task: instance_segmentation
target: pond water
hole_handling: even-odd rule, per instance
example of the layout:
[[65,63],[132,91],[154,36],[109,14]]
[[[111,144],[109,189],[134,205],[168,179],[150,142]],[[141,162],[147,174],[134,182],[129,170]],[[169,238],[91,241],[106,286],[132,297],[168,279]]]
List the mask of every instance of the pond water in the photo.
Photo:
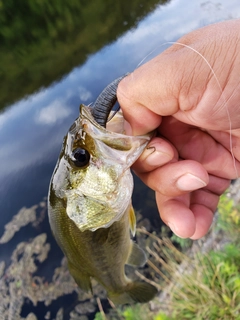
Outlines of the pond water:
[[[61,265],[62,254],[51,235],[46,212],[46,199],[49,183],[61,146],[63,137],[78,114],[80,103],[88,104],[94,101],[105,86],[119,76],[136,68],[142,60],[146,61],[163,51],[174,41],[190,31],[211,23],[227,19],[240,18],[240,9],[238,0],[223,0],[207,1],[201,0],[143,1],[139,0],[129,1],[82,1],[78,3],[72,0],[67,2],[61,1],[51,4],[47,0],[32,4],[24,1],[16,7],[10,2],[1,5],[0,38],[1,45],[0,60],[0,146],[0,262],[0,294],[5,297],[0,304],[0,319],[24,319],[32,312],[40,319],[56,319],[70,319],[70,312],[77,304],[77,290],[72,282],[69,288],[58,288],[60,293],[51,296],[48,290],[57,290],[56,282],[68,283],[69,278],[57,278],[55,285],[52,276]],[[150,217],[152,224],[160,230],[161,222],[154,201],[154,194],[136,178],[133,199],[134,207],[145,217]],[[76,317],[72,314],[71,319],[80,319],[80,314],[94,314],[95,309],[84,311],[82,306]],[[18,212],[19,214],[6,233],[4,228]],[[31,251],[31,255],[24,260],[27,248]],[[46,307],[47,293],[50,301]],[[67,270],[63,262],[62,270]],[[42,252],[38,246],[45,247]],[[57,313],[61,306],[63,311]],[[42,234],[47,234],[46,240]],[[83,301],[89,298],[84,296]]]

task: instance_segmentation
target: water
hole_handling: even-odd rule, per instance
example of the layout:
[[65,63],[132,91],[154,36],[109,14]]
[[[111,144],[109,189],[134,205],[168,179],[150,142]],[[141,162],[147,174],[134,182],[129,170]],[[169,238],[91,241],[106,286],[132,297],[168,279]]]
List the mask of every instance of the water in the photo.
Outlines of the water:
[[[59,1],[50,5],[48,1],[29,5],[23,0],[19,6],[15,7],[9,2],[1,7],[1,15],[8,22],[0,21],[0,40],[1,44],[0,61],[0,146],[0,238],[4,232],[4,227],[22,207],[30,208],[36,205],[35,214],[38,223],[29,223],[22,227],[10,240],[0,244],[0,261],[5,261],[6,265],[1,280],[7,287],[4,292],[9,294],[11,280],[23,294],[23,284],[12,279],[13,275],[11,256],[18,243],[25,241],[31,243],[36,236],[47,233],[46,242],[51,244],[50,252],[42,262],[35,259],[37,270],[31,273],[31,277],[37,275],[44,278],[45,283],[42,287],[32,283],[37,291],[47,287],[52,281],[53,272],[58,267],[63,256],[51,235],[46,214],[45,199],[47,195],[49,181],[59,153],[63,137],[77,115],[80,103],[88,104],[92,102],[107,84],[124,73],[134,70],[142,59],[150,53],[146,60],[151,58],[168,47],[167,41],[172,42],[192,30],[208,24],[226,19],[238,18],[240,14],[238,0],[206,1],[201,0],[145,1],[138,0],[132,1],[98,1],[78,2],[80,3]],[[18,319],[17,310],[21,310],[21,318],[26,318],[29,313],[33,311],[40,320],[50,311],[49,319],[54,319],[59,308],[63,306],[65,318],[69,319],[69,313],[77,304],[77,290],[71,282],[72,287],[49,306],[45,306],[43,297],[33,305],[30,297],[25,296],[21,307],[11,305],[13,316],[9,315],[2,319]],[[150,216],[153,225],[159,229],[161,224],[153,198],[154,194],[136,179],[133,201],[135,208],[145,216]],[[26,275],[19,269],[18,277]],[[9,300],[3,308],[10,309]],[[4,314],[0,302],[0,311]],[[94,314],[97,310],[88,313]]]

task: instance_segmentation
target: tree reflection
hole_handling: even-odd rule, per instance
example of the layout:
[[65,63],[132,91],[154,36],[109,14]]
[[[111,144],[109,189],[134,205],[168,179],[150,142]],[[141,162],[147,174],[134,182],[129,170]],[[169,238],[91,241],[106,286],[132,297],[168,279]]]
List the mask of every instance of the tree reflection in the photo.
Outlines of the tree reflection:
[[74,67],[83,63],[89,54],[93,53],[116,39],[122,34],[136,25],[140,19],[153,10],[158,4],[168,2],[165,0],[160,1],[156,0],[143,1],[139,0],[127,1],[117,0],[113,2],[109,0],[104,1],[98,0],[90,1],[80,0],[71,0],[67,1],[61,0],[52,2],[47,0],[36,1],[28,0],[18,1],[17,6],[14,0],[0,1],[0,41],[1,45],[0,56],[0,82],[1,86],[0,99],[0,109],[28,94],[32,93],[42,87],[46,87],[66,74]]

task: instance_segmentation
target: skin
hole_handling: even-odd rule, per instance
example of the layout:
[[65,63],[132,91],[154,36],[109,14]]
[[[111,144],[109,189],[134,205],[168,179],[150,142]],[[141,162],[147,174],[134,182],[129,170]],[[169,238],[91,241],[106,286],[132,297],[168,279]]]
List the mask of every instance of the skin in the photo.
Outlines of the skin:
[[117,97],[126,120],[126,129],[128,134],[139,135],[156,129],[156,135],[133,167],[137,175],[151,188],[156,191],[156,201],[162,219],[179,237],[197,239],[205,235],[209,229],[221,194],[228,188],[231,179],[238,178],[240,171],[240,44],[239,38],[240,20],[233,20],[214,24],[192,32],[176,41],[184,45],[175,44],[122,80],[118,86]]

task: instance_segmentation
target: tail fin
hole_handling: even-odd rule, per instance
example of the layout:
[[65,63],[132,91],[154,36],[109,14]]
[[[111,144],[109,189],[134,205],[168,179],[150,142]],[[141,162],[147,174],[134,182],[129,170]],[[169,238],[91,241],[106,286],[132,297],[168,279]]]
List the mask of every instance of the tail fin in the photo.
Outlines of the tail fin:
[[126,285],[124,292],[118,293],[120,292],[115,293],[111,293],[109,294],[109,298],[115,305],[137,303],[145,303],[153,299],[157,292],[157,288],[152,285],[148,283],[144,282],[131,282]]

